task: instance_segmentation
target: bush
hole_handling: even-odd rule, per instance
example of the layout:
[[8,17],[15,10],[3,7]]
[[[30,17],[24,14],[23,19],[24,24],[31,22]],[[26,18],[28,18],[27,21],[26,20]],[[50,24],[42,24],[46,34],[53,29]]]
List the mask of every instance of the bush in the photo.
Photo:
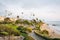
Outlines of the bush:
[[26,31],[31,32],[32,32],[32,28],[28,27],[26,27]]
[[14,34],[15,36],[19,36],[20,34],[19,30],[17,30],[17,26],[16,25],[8,24],[1,24],[0,27],[0,32],[6,32],[10,35]]
[[34,29],[41,31],[40,26],[41,25],[36,25],[36,28]]
[[25,40],[34,40],[32,37],[28,36],[23,39]]
[[8,18],[4,18],[3,24],[9,24],[13,22],[9,19],[11,18],[6,17]]
[[20,20],[15,20],[17,21],[15,23],[19,24],[17,23],[22,23]]
[[5,32],[6,30],[9,34],[10,35],[14,34],[16,36],[20,35],[20,33],[18,29],[17,31],[17,26],[12,24],[8,24],[7,23],[6,28]]
[[11,33],[11,35],[14,34],[14,36],[20,36],[20,32],[17,30],[13,30]]
[[23,26],[19,26],[17,29],[21,32],[23,33],[27,31],[26,30]]
[[0,32],[0,35],[7,36],[8,36],[8,33],[6,32]]
[[28,20],[24,20],[23,22],[24,24],[28,24],[29,26],[30,22]]
[[44,22],[40,20],[39,23],[40,27],[43,23],[44,25]]
[[29,35],[26,33],[21,33],[22,36],[27,37]]
[[44,30],[43,29],[42,34],[47,34],[48,36],[49,32],[46,30]]

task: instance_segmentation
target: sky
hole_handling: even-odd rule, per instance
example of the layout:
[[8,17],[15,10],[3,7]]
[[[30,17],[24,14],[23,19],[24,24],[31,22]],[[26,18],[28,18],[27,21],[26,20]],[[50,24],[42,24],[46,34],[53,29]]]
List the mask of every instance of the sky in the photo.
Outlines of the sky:
[[[40,19],[45,20],[49,21],[47,20],[54,21],[60,21],[60,0],[0,0],[0,16],[4,16],[8,14],[7,13],[11,13],[13,14],[9,17],[16,17],[18,15],[21,17],[19,18],[31,19],[36,18]],[[35,14],[35,17],[31,16],[34,14]],[[21,12],[25,13],[22,15]],[[7,12],[6,11],[7,9]]]

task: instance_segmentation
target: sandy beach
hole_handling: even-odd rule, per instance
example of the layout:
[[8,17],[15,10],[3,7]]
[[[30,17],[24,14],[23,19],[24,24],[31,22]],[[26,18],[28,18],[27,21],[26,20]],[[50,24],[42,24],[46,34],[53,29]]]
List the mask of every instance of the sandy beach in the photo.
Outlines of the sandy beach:
[[60,38],[60,34],[57,32],[56,33],[56,29],[55,31],[51,26],[50,28],[47,24],[43,24],[42,26],[41,24],[41,30],[47,30],[49,32],[49,36],[52,38]]

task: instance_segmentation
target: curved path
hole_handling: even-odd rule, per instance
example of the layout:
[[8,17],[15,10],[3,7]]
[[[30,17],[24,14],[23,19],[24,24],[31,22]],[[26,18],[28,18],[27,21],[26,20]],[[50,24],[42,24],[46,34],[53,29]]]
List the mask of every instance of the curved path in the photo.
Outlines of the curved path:
[[46,40],[41,37],[37,35],[33,32],[28,34],[30,35],[28,36],[30,36],[36,40]]

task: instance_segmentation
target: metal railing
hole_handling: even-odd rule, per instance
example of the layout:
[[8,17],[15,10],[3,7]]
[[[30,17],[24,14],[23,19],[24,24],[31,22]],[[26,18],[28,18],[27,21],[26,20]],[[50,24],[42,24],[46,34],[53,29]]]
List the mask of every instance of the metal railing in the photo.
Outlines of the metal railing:
[[23,40],[25,38],[21,36],[2,36],[4,37],[0,37],[0,40]]

